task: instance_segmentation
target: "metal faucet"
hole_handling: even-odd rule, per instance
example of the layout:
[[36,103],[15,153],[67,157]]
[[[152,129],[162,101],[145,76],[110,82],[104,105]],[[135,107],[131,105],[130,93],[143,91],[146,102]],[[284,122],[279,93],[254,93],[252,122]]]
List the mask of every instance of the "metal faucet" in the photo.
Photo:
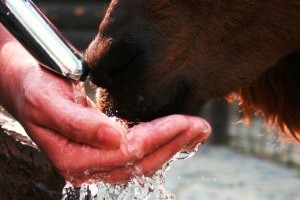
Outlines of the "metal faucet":
[[88,75],[88,67],[82,56],[62,35],[57,29],[43,14],[34,4],[31,0],[0,0],[0,21],[23,46],[36,58],[40,65],[66,77],[76,81],[85,81]]

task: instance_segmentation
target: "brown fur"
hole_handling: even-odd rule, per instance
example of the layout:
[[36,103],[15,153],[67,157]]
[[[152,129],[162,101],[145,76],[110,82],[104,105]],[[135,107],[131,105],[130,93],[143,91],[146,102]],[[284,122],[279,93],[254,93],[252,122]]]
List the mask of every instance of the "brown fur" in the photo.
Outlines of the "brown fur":
[[276,124],[281,128],[281,132],[290,138],[300,142],[300,122],[299,124],[300,113],[300,50],[289,55],[283,59],[276,65],[259,77],[251,84],[247,87],[241,88],[229,96],[227,100],[231,101],[237,98],[241,103],[245,118],[249,121],[252,111],[255,110],[257,114],[264,116],[269,123]]
[[181,1],[161,0],[112,0],[105,17],[99,28],[99,33],[88,49],[86,57],[91,67],[92,81],[98,85],[107,88],[110,108],[105,108],[115,114],[130,120],[149,120],[157,117],[174,113],[181,113],[197,115],[199,106],[212,98],[232,93],[241,100],[245,115],[249,117],[251,108],[264,116],[271,122],[278,124],[287,135],[299,140],[300,113],[299,108],[299,87],[300,15],[300,2],[296,0],[196,0]]

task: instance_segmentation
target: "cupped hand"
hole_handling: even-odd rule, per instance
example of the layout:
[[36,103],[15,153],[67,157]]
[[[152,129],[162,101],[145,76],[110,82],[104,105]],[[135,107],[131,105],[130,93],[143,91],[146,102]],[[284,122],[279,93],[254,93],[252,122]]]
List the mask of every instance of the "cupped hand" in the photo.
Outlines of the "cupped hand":
[[47,70],[40,68],[35,60],[16,41],[12,40],[4,45],[1,49],[1,60],[2,72],[0,76],[0,88],[2,92],[0,99],[5,108],[21,123],[29,135],[58,171],[69,181],[77,185],[83,182],[102,180],[113,183],[129,180],[135,167],[139,166],[143,174],[150,175],[158,169],[175,154],[190,144],[193,144],[206,141],[210,132],[210,127],[203,119],[195,117],[176,115],[166,117],[147,123],[142,123],[127,130],[103,114],[96,110],[90,100],[83,95],[79,95],[76,103],[74,92],[71,82]]
[[193,143],[204,143],[208,138],[211,130],[205,121],[200,118],[180,115],[172,115],[149,122],[140,124],[128,130],[128,132],[122,133],[122,138],[120,141],[120,147],[116,149],[103,149],[77,143],[51,130],[38,127],[32,127],[36,138],[36,142],[52,162],[57,169],[67,180],[75,185],[79,185],[84,182],[89,182],[104,181],[110,183],[121,183],[135,176],[135,170],[139,170],[138,174],[142,174],[146,176],[151,175],[178,152]]

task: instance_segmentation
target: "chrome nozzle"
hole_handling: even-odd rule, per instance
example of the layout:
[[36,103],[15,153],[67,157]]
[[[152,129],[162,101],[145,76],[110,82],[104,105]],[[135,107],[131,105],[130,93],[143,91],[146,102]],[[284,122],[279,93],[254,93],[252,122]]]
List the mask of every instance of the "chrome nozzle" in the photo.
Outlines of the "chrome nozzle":
[[41,65],[66,77],[78,81],[85,81],[88,74],[88,67],[82,56],[61,34],[55,27],[42,13],[33,3],[31,0],[0,0],[0,21],[11,33],[39,62]]

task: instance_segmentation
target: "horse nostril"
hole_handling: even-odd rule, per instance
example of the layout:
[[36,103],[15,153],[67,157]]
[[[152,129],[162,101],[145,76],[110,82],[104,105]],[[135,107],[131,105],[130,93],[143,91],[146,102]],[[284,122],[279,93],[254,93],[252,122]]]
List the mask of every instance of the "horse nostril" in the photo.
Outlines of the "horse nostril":
[[118,76],[132,63],[133,63],[142,52],[141,48],[134,42],[121,39],[112,42],[106,51],[101,53],[98,57],[96,65],[92,67],[91,71],[92,81],[97,85],[103,87],[110,87]]

